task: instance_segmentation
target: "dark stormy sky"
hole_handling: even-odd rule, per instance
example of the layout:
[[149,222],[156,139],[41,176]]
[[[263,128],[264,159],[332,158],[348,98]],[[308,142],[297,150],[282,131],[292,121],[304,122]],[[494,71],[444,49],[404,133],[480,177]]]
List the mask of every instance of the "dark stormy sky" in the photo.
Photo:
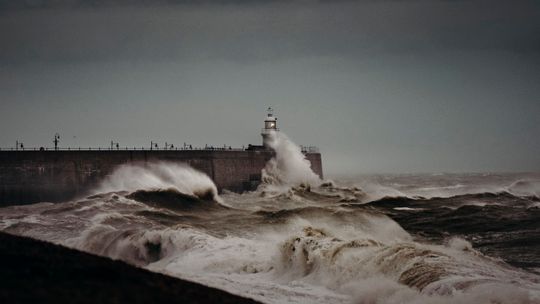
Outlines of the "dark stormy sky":
[[426,1],[415,0],[389,1],[153,1],[0,0],[0,147],[11,147],[20,139],[28,146],[50,146],[55,131],[62,135],[62,146],[107,146],[111,139],[128,146],[148,146],[151,140],[160,142],[242,146],[260,142],[260,130],[267,106],[274,106],[282,130],[298,143],[316,145],[321,148],[325,170],[329,173],[507,171],[540,171],[540,1]]

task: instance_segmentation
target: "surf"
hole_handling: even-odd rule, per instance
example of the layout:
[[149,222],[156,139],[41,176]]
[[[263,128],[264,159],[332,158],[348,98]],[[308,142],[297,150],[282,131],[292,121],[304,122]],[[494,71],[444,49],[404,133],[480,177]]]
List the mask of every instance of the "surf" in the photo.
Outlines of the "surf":
[[[318,303],[471,303],[513,302],[532,303],[540,301],[540,277],[528,266],[508,263],[494,251],[486,253],[482,241],[466,239],[464,235],[473,235],[478,227],[486,228],[488,241],[496,241],[497,234],[488,234],[495,229],[509,230],[515,222],[530,223],[528,236],[534,237],[539,216],[534,211],[537,198],[507,191],[477,192],[485,185],[475,186],[464,177],[458,182],[444,180],[445,176],[432,177],[416,176],[421,190],[417,190],[400,177],[389,177],[393,187],[382,183],[380,188],[396,190],[378,199],[373,199],[386,191],[371,192],[372,188],[359,186],[366,181],[324,181],[312,171],[300,148],[285,135],[275,135],[269,143],[275,154],[264,169],[262,183],[257,190],[241,194],[228,192],[218,194],[216,187],[208,176],[188,166],[162,162],[144,165],[128,165],[120,167],[86,198],[58,204],[43,203],[3,208],[0,213],[0,229],[6,232],[42,239],[95,254],[125,261],[139,267],[194,281],[267,303],[301,302]],[[429,191],[434,194],[442,188],[462,191],[464,187],[450,185],[465,184],[476,191],[445,196],[417,196],[411,194]],[[511,207],[516,218],[503,225],[501,221],[492,221],[490,227],[481,221],[487,217],[508,215]],[[516,181],[512,189],[530,190],[534,184]],[[525,260],[534,260],[535,256],[520,256]],[[518,247],[525,254],[528,247]],[[491,189],[501,189],[498,183]]]

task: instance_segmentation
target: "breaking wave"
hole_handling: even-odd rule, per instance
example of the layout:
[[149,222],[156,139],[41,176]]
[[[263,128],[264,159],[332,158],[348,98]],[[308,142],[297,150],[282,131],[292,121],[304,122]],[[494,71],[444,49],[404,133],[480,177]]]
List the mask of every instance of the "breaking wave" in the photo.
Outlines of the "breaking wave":
[[[163,163],[120,167],[104,181],[95,194],[84,199],[57,204],[44,203],[0,209],[0,230],[50,241],[81,250],[121,260],[151,270],[194,281],[268,303],[540,303],[540,233],[540,198],[530,193],[535,186],[532,178],[497,177],[495,184],[486,188],[484,177],[468,176],[448,180],[443,177],[410,176],[377,180],[371,185],[381,185],[375,195],[371,187],[358,187],[362,182],[323,182],[311,170],[308,162],[297,146],[281,133],[270,142],[276,154],[263,171],[263,183],[257,191],[242,194],[226,193],[219,196],[215,185],[206,175],[186,166]],[[470,181],[476,179],[483,182],[479,185]],[[467,193],[464,188],[476,190]]]
[[306,159],[299,146],[294,143],[282,132],[270,132],[268,144],[275,152],[275,156],[270,160],[262,171],[263,188],[268,191],[279,191],[284,189],[284,187],[299,185],[318,185],[322,182],[319,176],[312,171],[310,162]]
[[507,190],[508,192],[516,195],[527,196],[533,196],[540,197],[540,180],[525,179],[521,179],[515,182],[514,182],[509,186]]
[[174,189],[166,189],[164,190],[161,189],[157,190],[138,190],[125,197],[148,205],[152,207],[160,207],[175,210],[205,209],[214,208],[227,208],[216,201],[216,195],[209,189],[205,192],[197,192],[193,195],[185,194]]
[[217,189],[212,180],[205,174],[192,168],[187,165],[174,163],[158,162],[160,163],[149,163],[134,165],[130,164],[121,166],[103,181],[95,192],[100,193],[126,191],[131,192],[145,190],[153,191],[160,190],[172,190],[190,196],[200,198],[210,198],[216,201],[220,201]]
[[386,197],[431,198],[446,198],[463,195],[468,195],[488,193],[498,194],[499,193],[508,193],[515,196],[519,196],[540,197],[540,178],[535,174],[523,174],[523,176],[514,174],[503,175],[497,174],[486,174],[442,175],[446,179],[436,178],[440,175],[435,176],[426,174],[413,175],[376,176],[375,178],[362,179],[351,182],[353,185],[363,190],[366,194],[366,201],[374,201]]
[[375,206],[396,207],[415,207],[432,205],[432,207],[442,207],[452,209],[456,209],[465,206],[477,206],[481,207],[489,205],[490,206],[504,205],[514,207],[526,207],[524,208],[536,207],[538,202],[540,202],[540,198],[533,196],[521,196],[515,195],[509,192],[499,192],[497,193],[488,192],[484,193],[463,194],[447,197],[433,197],[429,198],[421,197],[395,196],[387,196],[380,199],[368,202],[367,204]]
[[[520,301],[525,301],[532,298],[523,287],[539,288],[537,284],[528,282],[520,273],[494,260],[485,257],[463,240],[450,242],[447,246],[437,246],[420,244],[415,242],[397,242],[385,243],[378,239],[342,239],[325,230],[308,227],[304,229],[303,234],[291,238],[282,245],[282,271],[293,278],[326,283],[331,289],[363,288],[365,283],[377,278],[382,285],[377,288],[385,290],[384,284],[390,282],[392,287],[400,286],[401,290],[411,293],[449,302],[454,302],[451,296],[465,293],[480,286],[499,285],[522,294]],[[370,298],[367,289],[365,293],[359,294],[361,303]],[[371,299],[375,302],[387,302],[384,297]],[[511,285],[506,282],[510,278],[521,284]]]
[[[122,260],[154,270],[197,281],[269,303],[281,303],[293,294],[300,301],[325,303],[332,302],[348,302],[352,299],[361,303],[399,303],[405,295],[408,301],[425,303],[453,303],[458,300],[463,302],[488,303],[492,302],[505,303],[511,298],[518,303],[533,303],[540,292],[540,286],[534,277],[506,265],[501,261],[487,257],[473,248],[469,242],[456,237],[441,245],[431,245],[414,242],[409,234],[389,219],[379,213],[357,212],[355,216],[357,222],[349,222],[342,217],[329,216],[327,211],[314,209],[295,211],[288,215],[280,227],[253,227],[255,235],[243,232],[219,236],[191,226],[179,226],[160,229],[119,229],[113,224],[121,215],[102,218],[80,236],[66,241],[65,244],[84,250]],[[292,286],[299,287],[291,295]],[[502,292],[488,292],[494,288]],[[310,292],[302,290],[309,286]]]

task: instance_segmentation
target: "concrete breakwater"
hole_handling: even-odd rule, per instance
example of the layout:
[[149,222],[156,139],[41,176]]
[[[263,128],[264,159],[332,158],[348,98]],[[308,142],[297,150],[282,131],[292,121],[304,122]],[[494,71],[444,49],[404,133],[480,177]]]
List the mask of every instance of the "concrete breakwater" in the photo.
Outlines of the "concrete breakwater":
[[[118,166],[131,163],[136,164],[163,161],[177,163],[184,163],[208,175],[215,183],[219,191],[226,190],[241,192],[254,189],[260,182],[261,176],[261,171],[274,154],[269,150],[252,151],[179,150],[144,151],[138,150],[104,150],[100,151],[0,151],[0,205],[6,205],[32,203],[45,201],[52,202],[59,202],[88,194],[88,191],[98,186],[100,182],[114,171]],[[306,153],[306,158],[310,161],[313,171],[323,177],[321,157],[320,153]]]

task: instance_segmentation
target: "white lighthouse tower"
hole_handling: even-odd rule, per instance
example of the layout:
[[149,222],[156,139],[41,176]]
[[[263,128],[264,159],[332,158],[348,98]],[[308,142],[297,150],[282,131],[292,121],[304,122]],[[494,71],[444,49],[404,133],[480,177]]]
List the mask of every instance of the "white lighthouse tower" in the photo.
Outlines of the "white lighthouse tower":
[[263,146],[266,148],[270,148],[269,144],[271,134],[280,130],[277,127],[277,119],[273,114],[273,110],[270,106],[267,110],[267,116],[264,122],[264,128],[263,128],[261,133],[263,140]]

